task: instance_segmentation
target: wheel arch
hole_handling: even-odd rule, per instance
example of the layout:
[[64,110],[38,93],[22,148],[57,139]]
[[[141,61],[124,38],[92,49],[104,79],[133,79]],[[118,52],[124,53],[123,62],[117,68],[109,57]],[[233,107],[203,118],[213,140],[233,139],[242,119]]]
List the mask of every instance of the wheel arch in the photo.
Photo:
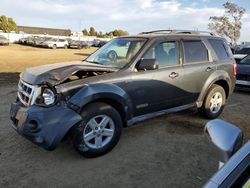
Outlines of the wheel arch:
[[87,85],[85,86],[76,93],[69,101],[70,103],[79,108],[79,112],[85,108],[87,104],[88,105],[95,102],[102,102],[107,104],[113,107],[118,111],[121,116],[123,123],[124,126],[127,126],[127,120],[131,119],[133,115],[132,108],[132,104],[129,97],[126,93],[126,92],[116,85],[112,84],[105,84],[101,83],[103,84],[99,84]]
[[197,107],[200,108],[203,104],[203,102],[207,94],[207,93],[211,87],[211,86],[215,84],[219,85],[224,89],[226,94],[226,98],[228,98],[229,94],[233,91],[230,90],[232,90],[230,86],[232,83],[231,79],[229,75],[226,71],[217,71],[210,75],[210,76],[207,80],[203,87],[196,103],[197,103]]
[[83,108],[86,106],[96,102],[99,102],[107,104],[111,106],[117,110],[121,117],[123,123],[123,127],[127,127],[127,117],[128,119],[125,109],[124,110],[123,106],[119,101],[109,98],[99,98],[97,99],[92,101],[86,104]]

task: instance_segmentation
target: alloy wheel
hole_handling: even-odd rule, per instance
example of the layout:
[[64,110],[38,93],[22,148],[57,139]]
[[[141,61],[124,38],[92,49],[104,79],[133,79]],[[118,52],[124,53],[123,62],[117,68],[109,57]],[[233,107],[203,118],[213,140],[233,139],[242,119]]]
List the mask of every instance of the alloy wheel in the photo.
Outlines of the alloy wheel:
[[109,116],[105,115],[99,115],[90,119],[87,123],[84,129],[83,133],[83,137],[85,144],[89,147],[94,149],[98,149],[103,147],[107,145],[111,140],[114,134],[115,128],[114,122],[113,121]]

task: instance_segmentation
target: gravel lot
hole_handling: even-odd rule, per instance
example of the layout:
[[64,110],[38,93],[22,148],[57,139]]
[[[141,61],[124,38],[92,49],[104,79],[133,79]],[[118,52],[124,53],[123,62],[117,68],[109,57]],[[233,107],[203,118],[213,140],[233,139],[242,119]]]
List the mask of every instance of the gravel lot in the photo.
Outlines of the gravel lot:
[[[217,169],[217,160],[208,145],[203,135],[203,129],[207,120],[203,119],[197,114],[196,110],[189,110],[176,114],[172,114],[146,121],[125,129],[119,143],[111,152],[104,156],[93,159],[85,159],[78,155],[72,148],[68,141],[62,143],[58,149],[52,152],[46,151],[31,143],[16,133],[10,126],[9,113],[10,104],[16,97],[16,76],[10,76],[11,80],[4,75],[0,74],[0,78],[4,78],[0,84],[0,179],[0,187],[112,187],[155,187],[159,188],[164,187],[201,187]],[[249,124],[250,120],[250,91],[238,91],[232,95],[225,108],[221,118],[236,124],[245,131],[245,141],[250,138]],[[8,79],[8,84],[3,81]]]

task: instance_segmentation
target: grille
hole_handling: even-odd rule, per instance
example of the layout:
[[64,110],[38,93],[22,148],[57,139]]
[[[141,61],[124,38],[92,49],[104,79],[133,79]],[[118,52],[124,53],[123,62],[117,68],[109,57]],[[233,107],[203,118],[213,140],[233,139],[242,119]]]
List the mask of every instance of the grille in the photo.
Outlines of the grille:
[[18,90],[17,94],[20,101],[26,106],[28,106],[34,103],[34,100],[37,96],[38,92],[38,88],[37,86],[33,86],[29,84],[26,83],[20,79],[18,86]]

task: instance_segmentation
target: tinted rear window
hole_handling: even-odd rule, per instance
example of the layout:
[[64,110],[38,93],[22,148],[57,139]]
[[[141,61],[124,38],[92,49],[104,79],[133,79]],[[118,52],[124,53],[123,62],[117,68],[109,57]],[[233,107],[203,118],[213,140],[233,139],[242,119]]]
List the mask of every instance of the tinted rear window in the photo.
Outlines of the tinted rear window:
[[209,42],[214,50],[214,51],[216,54],[219,60],[223,60],[228,59],[230,58],[225,46],[224,42],[222,40],[214,39],[208,39]]
[[200,41],[184,41],[184,45],[185,63],[201,62],[208,61],[208,52],[204,44]]

